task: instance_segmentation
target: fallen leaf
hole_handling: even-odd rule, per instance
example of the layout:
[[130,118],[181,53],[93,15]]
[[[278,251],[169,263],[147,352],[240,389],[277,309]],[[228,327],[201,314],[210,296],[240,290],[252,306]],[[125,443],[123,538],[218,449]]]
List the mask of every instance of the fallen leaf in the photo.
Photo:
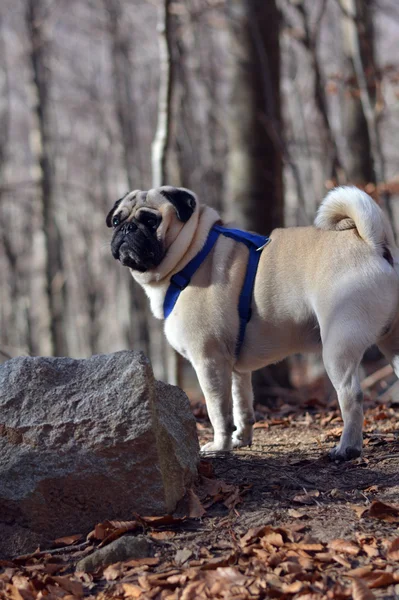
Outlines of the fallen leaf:
[[213,559],[211,559],[202,565],[201,570],[208,570],[215,569],[219,567],[225,567],[229,566],[232,562],[234,562],[236,558],[236,554],[235,553],[231,553],[231,554],[223,556],[224,557],[216,557]]
[[314,499],[320,496],[320,492],[318,490],[314,490],[302,494],[298,494],[294,496],[293,501],[302,504],[311,505],[315,503]]
[[388,549],[387,554],[388,559],[396,561],[399,560],[399,538],[397,538],[393,540]]
[[362,518],[367,512],[368,514],[368,507],[367,507],[360,505],[351,505],[351,507],[355,512],[359,518]]
[[161,540],[167,540],[173,538],[176,534],[176,532],[170,531],[153,531],[149,534],[152,539],[163,541]]
[[261,542],[263,546],[265,542],[266,543],[276,547],[280,547],[284,546],[284,542],[281,533],[279,533],[275,531],[271,531],[266,533],[263,537],[262,535]]
[[107,566],[104,570],[103,573],[103,577],[108,581],[113,581],[117,579],[123,575],[123,569],[121,563],[118,563]]
[[372,565],[368,565],[364,566],[358,567],[349,571],[348,571],[346,575],[355,578],[362,578],[366,576],[372,571],[373,567]]
[[187,517],[175,517],[169,514],[168,515],[156,516],[147,516],[143,517],[138,515],[134,515],[138,521],[143,523],[151,527],[156,527],[166,525],[174,525],[181,524]]
[[[306,587],[308,587],[308,584],[298,580],[288,584],[287,583],[283,583],[281,587],[282,592],[286,594],[295,594],[301,592]],[[303,597],[301,594],[301,598]]]
[[372,485],[364,490],[365,492],[372,493],[379,491],[380,487],[379,485]]
[[368,584],[369,588],[375,588],[386,587],[396,582],[396,579],[393,573],[388,572],[384,571],[372,571],[364,577]]
[[123,534],[129,531],[133,531],[139,527],[137,520],[131,521],[111,521],[107,520],[103,522],[96,525],[93,531],[88,534],[87,539],[95,539],[104,542],[107,540],[107,544]]
[[386,504],[378,500],[374,500],[368,510],[368,516],[374,518],[382,520],[393,523],[394,522],[399,522],[399,508],[391,505]]
[[302,519],[303,518],[307,517],[307,514],[296,509],[288,509],[288,515],[294,518]]
[[253,425],[253,429],[267,429],[270,427],[269,422],[265,421],[258,421]]
[[66,536],[58,538],[52,543],[56,546],[68,546],[73,544],[78,541],[83,539],[83,535],[81,534],[76,534],[74,535]]
[[354,556],[358,555],[361,549],[353,542],[348,540],[340,539],[335,539],[330,541],[328,545],[329,548],[337,552],[340,552]]
[[84,591],[83,584],[79,581],[75,580],[68,576],[58,576],[52,575],[51,579],[58,584],[61,588],[75,596],[79,598],[83,597]]
[[349,569],[352,567],[351,563],[344,557],[338,554],[333,554],[332,557],[333,560],[339,564],[340,564],[346,568]]
[[325,553],[316,553],[314,558],[320,561],[321,562],[325,562],[330,563],[332,560],[332,554],[327,552],[323,552]]
[[362,546],[362,550],[366,553],[368,557],[373,558],[377,558],[375,557],[379,556],[379,551],[377,547],[369,545],[370,544],[365,544]]
[[188,492],[189,518],[200,518],[204,515],[206,511],[195,492],[191,489],[189,489]]
[[12,578],[12,583],[18,590],[24,599],[25,600],[34,600],[36,597],[36,593],[31,583],[28,578],[28,577],[20,575],[14,575]]
[[293,543],[293,547],[310,552],[322,552],[324,549],[323,545],[319,543],[315,542],[310,542],[305,541],[301,542],[298,542],[294,544]]
[[206,586],[206,582],[197,581],[191,582],[185,587],[181,596],[180,600],[198,600],[203,598],[202,593]]
[[184,564],[187,560],[193,556],[193,551],[187,548],[183,548],[183,549],[177,551],[175,556],[174,559],[176,564],[180,566]]
[[125,567],[131,567],[150,566],[154,566],[158,564],[159,564],[159,558],[155,557],[145,557],[143,558],[133,559],[126,561],[122,562]]
[[0,559],[0,567],[10,567],[12,568],[16,566],[11,560]]
[[7,584],[5,588],[5,598],[7,598],[7,600],[24,600],[23,596],[20,592],[17,587],[11,584]]
[[129,583],[123,583],[122,586],[123,591],[125,596],[125,598],[139,598],[144,592],[144,590],[140,587],[136,585]]
[[257,539],[263,536],[267,532],[274,530],[268,525],[264,525],[258,527],[249,529],[247,533],[240,539],[240,543],[241,547],[245,547]]
[[237,486],[232,493],[227,496],[223,503],[230,510],[231,510],[238,504],[242,502],[242,499],[240,495],[240,490]]
[[367,586],[362,580],[355,578],[352,584],[352,594],[353,600],[375,600],[375,595]]

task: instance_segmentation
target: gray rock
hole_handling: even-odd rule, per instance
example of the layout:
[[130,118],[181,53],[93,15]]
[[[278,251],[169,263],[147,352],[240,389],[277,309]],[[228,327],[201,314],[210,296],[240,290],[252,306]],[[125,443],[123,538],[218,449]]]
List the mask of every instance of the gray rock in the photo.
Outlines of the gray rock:
[[150,364],[142,353],[124,351],[109,355],[101,355],[82,360],[63,358],[22,357],[10,360],[0,366],[0,557],[33,551],[38,544],[45,545],[55,538],[75,533],[85,533],[97,522],[107,519],[130,520],[135,512],[145,515],[170,514],[196,476],[199,448],[195,424],[186,395],[178,388],[155,381]]
[[149,557],[153,555],[152,547],[149,541],[144,536],[140,535],[135,537],[129,536],[124,536],[97,550],[79,561],[76,566],[76,571],[93,572],[102,567],[119,562],[134,559]]

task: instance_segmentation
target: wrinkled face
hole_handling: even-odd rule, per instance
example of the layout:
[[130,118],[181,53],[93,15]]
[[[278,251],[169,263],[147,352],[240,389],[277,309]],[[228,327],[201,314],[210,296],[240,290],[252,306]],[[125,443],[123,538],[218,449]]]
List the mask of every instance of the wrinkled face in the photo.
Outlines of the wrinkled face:
[[122,198],[116,202],[106,219],[107,226],[113,228],[114,232],[111,242],[111,250],[114,258],[120,261],[123,265],[140,272],[145,272],[158,266],[162,261],[170,245],[196,209],[197,203],[193,193],[183,188],[175,188],[168,185],[158,188],[145,191],[136,190],[128,193]]

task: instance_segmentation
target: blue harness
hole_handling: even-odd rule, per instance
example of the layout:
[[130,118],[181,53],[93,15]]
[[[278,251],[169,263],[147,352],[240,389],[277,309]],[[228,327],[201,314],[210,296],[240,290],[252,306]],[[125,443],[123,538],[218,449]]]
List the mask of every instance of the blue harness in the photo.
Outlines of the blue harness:
[[270,242],[270,238],[240,230],[227,228],[219,225],[214,225],[211,229],[205,244],[200,252],[180,271],[172,276],[170,284],[165,297],[163,307],[165,320],[170,315],[178,299],[180,294],[189,284],[193,275],[203,262],[214,246],[220,234],[245,244],[249,250],[249,256],[246,274],[240,296],[238,305],[239,323],[239,332],[235,351],[236,357],[238,357],[245,335],[246,326],[251,317],[251,304],[255,278],[262,249]]

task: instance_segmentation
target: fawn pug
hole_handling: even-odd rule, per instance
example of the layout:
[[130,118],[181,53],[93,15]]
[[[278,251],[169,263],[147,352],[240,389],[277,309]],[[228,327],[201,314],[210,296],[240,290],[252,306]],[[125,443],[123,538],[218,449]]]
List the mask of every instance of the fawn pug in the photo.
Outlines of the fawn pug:
[[[213,441],[203,446],[202,451],[227,451],[233,447],[251,445],[254,419],[251,372],[295,353],[321,350],[326,370],[337,393],[345,427],[339,443],[330,453],[333,459],[344,460],[359,456],[362,448],[363,400],[359,379],[359,364],[366,349],[376,343],[391,362],[399,376],[399,326],[398,317],[399,283],[397,267],[398,253],[391,227],[378,205],[364,192],[354,187],[339,187],[328,193],[318,210],[314,226],[279,229],[270,232],[270,243],[259,249],[255,273],[246,295],[249,306],[239,351],[237,349],[243,318],[239,311],[246,283],[251,248],[238,237],[230,236],[222,229],[220,215],[212,208],[200,203],[194,193],[187,189],[165,186],[147,191],[133,190],[116,202],[106,219],[107,225],[114,228],[111,246],[113,256],[130,269],[134,278],[144,289],[149,298],[154,316],[165,321],[165,334],[172,347],[192,363],[204,394],[214,433]],[[198,262],[188,281],[182,282],[180,274]]]

